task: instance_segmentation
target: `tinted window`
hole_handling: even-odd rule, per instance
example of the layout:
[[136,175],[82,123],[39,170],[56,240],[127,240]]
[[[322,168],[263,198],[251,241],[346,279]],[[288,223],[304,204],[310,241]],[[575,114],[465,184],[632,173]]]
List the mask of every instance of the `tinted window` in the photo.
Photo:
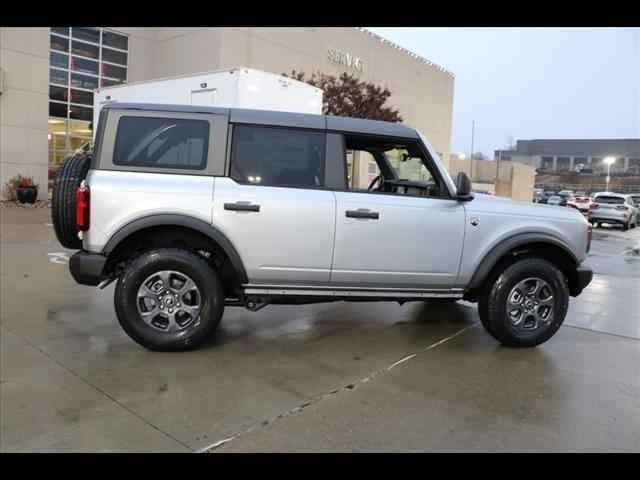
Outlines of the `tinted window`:
[[209,136],[209,122],[201,120],[135,117],[123,117],[119,120],[114,151],[113,163],[119,165],[166,168],[195,169],[204,169],[206,164]]
[[106,48],[102,48],[102,59],[103,61],[125,65],[127,64],[127,53],[114,50]]
[[101,66],[101,71],[103,76],[113,78],[119,80],[126,80],[127,71],[126,68],[120,67],[113,65],[102,63]]
[[249,183],[265,185],[281,186],[322,187],[324,184],[325,136],[324,132],[318,132],[290,129],[259,127],[237,126],[234,130],[231,166],[231,178],[240,183]]
[[103,38],[103,43],[108,46],[121,49],[126,51],[128,47],[128,37],[104,30],[102,31]]
[[620,197],[606,196],[598,196],[595,200],[596,203],[605,204],[621,204],[625,203],[625,202],[624,198]]
[[72,54],[77,55],[98,59],[99,57],[99,46],[77,41],[74,40],[72,43]]
[[77,39],[84,40],[96,43],[100,43],[100,29],[96,27],[73,27],[72,33],[72,37]]

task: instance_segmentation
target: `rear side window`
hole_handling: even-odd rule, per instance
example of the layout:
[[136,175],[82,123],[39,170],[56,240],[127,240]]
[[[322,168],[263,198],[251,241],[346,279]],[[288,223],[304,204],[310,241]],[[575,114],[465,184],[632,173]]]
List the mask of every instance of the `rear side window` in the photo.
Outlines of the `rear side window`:
[[595,202],[601,204],[623,204],[625,203],[625,199],[621,197],[607,196],[600,196],[596,197]]
[[239,183],[275,186],[324,187],[325,153],[325,133],[320,132],[280,128],[245,126],[235,126],[233,136],[230,177]]
[[113,163],[117,165],[143,167],[169,168],[202,170],[206,167],[210,126],[209,122],[202,120],[146,117],[129,117],[125,116],[119,119],[114,150]]

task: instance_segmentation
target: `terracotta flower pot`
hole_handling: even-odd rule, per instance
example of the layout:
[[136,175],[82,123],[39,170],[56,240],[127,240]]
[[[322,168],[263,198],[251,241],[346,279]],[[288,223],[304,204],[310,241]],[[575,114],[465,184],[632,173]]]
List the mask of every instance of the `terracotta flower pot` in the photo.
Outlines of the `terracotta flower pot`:
[[22,204],[27,203],[31,204],[35,203],[38,193],[38,189],[32,185],[27,187],[18,187],[17,192],[18,199]]

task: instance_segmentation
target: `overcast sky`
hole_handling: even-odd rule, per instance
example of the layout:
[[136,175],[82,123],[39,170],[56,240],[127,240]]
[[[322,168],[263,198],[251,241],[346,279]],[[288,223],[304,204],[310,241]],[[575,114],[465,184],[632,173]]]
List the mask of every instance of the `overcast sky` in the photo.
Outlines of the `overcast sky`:
[[455,73],[451,151],[469,153],[471,141],[471,122],[475,120],[474,150],[493,156],[493,150],[504,146],[508,134],[517,139],[552,138],[640,138],[640,28],[374,28],[368,27],[371,31]]

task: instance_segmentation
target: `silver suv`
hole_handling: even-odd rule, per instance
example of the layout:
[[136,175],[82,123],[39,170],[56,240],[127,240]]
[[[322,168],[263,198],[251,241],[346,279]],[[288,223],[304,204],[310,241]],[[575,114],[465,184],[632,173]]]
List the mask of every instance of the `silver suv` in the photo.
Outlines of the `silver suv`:
[[129,104],[110,104],[101,110],[93,157],[77,156],[66,159],[54,184],[52,217],[58,238],[65,247],[80,250],[70,258],[70,271],[78,283],[103,287],[116,279],[115,309],[118,320],[133,340],[153,350],[184,350],[194,347],[219,324],[225,307],[240,306],[255,311],[269,304],[300,304],[335,301],[383,301],[466,300],[479,303],[479,316],[488,333],[507,346],[535,346],[549,339],[563,323],[570,296],[577,296],[592,279],[592,270],[579,266],[589,251],[591,231],[587,222],[578,211],[471,193],[471,180],[463,172],[453,182],[424,136],[406,125],[341,117],[205,107]]

